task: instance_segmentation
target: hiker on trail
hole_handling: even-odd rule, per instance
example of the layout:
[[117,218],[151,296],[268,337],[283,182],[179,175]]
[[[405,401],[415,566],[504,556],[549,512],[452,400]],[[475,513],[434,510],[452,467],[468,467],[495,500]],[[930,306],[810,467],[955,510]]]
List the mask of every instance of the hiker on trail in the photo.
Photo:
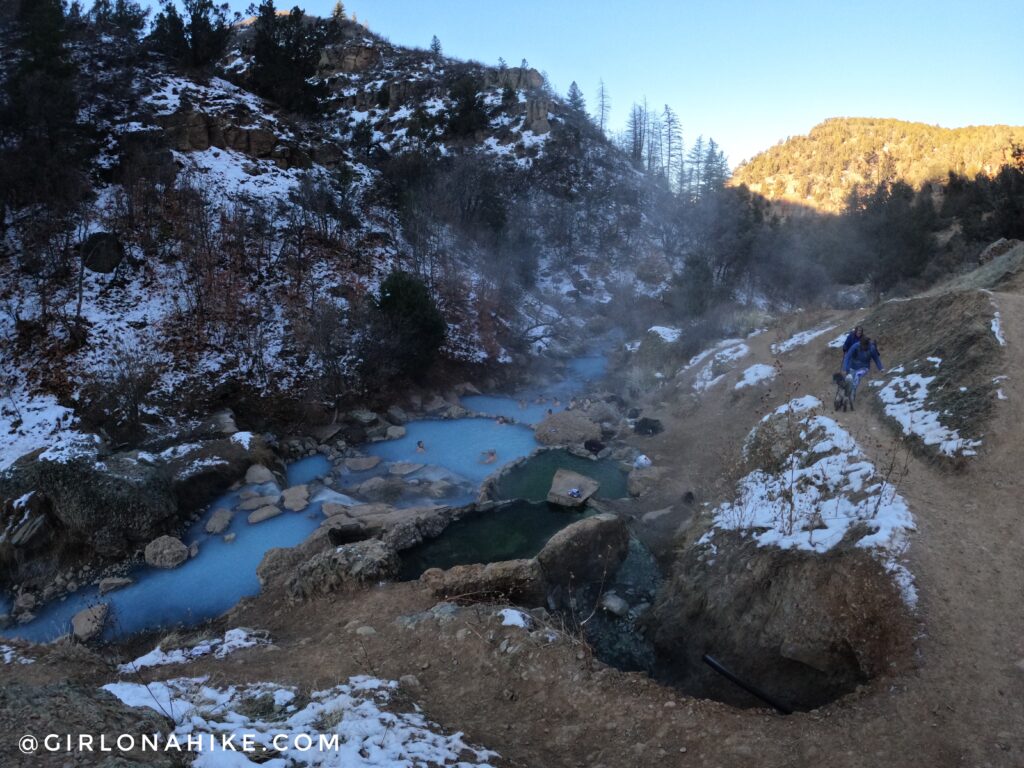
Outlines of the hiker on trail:
[[864,335],[864,331],[863,326],[857,325],[847,336],[842,347],[844,356],[852,346],[858,343]]
[[853,378],[852,388],[855,395],[860,380],[869,372],[871,363],[873,360],[879,372],[884,372],[884,367],[881,362],[877,347],[867,336],[861,336],[858,343],[851,346],[844,356],[843,367],[843,374],[852,374]]

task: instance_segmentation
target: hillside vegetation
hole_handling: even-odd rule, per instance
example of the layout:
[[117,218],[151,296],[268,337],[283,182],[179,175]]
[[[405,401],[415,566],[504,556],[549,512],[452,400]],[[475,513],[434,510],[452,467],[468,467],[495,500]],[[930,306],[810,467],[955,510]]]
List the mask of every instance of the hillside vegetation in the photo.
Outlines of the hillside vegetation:
[[[0,105],[0,377],[6,386],[0,421],[4,461],[84,432],[139,445],[165,436],[223,406],[260,422],[326,418],[345,403],[413,386],[442,386],[468,366],[487,366],[489,375],[515,377],[539,354],[563,354],[614,324],[634,336],[657,324],[684,329],[688,344],[741,330],[755,312],[869,299],[885,291],[918,289],[960,269],[996,238],[1024,238],[1024,169],[1007,166],[996,176],[954,177],[941,200],[898,180],[861,190],[844,216],[782,217],[761,193],[726,183],[723,150],[698,138],[684,156],[676,114],[636,106],[621,136],[605,128],[606,99],[590,115],[578,86],[562,98],[530,64],[463,62],[444,55],[439,41],[428,50],[396,46],[340,11],[323,20],[264,0],[246,22],[209,2],[163,3],[151,20],[136,2],[62,3],[22,1],[3,21]],[[962,169],[994,161],[1004,130],[991,127],[992,148],[963,134]],[[387,308],[389,278],[416,310],[399,322]],[[813,151],[838,162],[844,154],[822,146]],[[832,195],[845,195],[839,181],[823,176]]]
[[973,126],[955,129],[892,119],[856,118],[833,118],[820,123],[805,136],[791,137],[740,165],[734,173],[732,184],[745,184],[752,191],[772,200],[782,200],[806,205],[822,211],[838,212],[844,209],[853,190],[869,191],[894,182],[901,182],[918,189],[931,182],[945,182],[951,174],[972,179],[979,174],[992,177],[1003,167],[1014,163],[1013,147],[1024,142],[1024,126]]

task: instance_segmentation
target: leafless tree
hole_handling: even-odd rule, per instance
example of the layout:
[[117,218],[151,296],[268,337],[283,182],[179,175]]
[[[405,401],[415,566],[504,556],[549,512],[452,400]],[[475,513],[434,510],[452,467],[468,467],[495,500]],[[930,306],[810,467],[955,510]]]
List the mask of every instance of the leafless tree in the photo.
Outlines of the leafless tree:
[[611,104],[609,94],[602,78],[599,82],[597,97],[597,112],[596,117],[598,126],[603,135],[606,133]]

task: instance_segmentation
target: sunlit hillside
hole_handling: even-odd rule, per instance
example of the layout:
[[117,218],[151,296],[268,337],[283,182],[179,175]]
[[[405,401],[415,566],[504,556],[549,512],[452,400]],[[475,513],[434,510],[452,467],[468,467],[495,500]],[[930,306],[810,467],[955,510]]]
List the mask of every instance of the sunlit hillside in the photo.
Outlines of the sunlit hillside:
[[1013,148],[1024,143],[1024,127],[999,125],[948,129],[937,126],[891,119],[859,118],[831,118],[817,125],[805,136],[790,137],[739,166],[732,179],[734,185],[745,184],[754,192],[773,200],[797,202],[820,210],[836,212],[844,208],[850,192],[856,187],[868,192],[886,183],[899,181],[918,188],[929,182],[945,182],[951,173],[972,179],[979,174],[994,177],[1001,168],[1014,162]]

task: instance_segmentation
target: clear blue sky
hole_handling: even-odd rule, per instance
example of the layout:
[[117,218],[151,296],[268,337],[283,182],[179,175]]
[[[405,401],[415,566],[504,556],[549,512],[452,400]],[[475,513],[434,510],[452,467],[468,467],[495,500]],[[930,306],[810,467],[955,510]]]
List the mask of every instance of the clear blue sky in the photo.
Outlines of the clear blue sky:
[[[542,0],[507,2],[456,0],[345,0],[347,11],[396,44],[426,47],[436,33],[447,55],[495,63],[500,55],[512,66],[526,57],[530,65],[547,72],[554,87],[562,94],[575,79],[593,106],[599,79],[603,78],[612,99],[612,127],[621,127],[632,102],[646,96],[651,107],[670,104],[681,118],[687,147],[697,134],[714,137],[734,164],[792,135],[806,133],[815,123],[832,116],[894,117],[950,127],[998,123],[1024,125],[1024,2],[1020,0],[843,0],[633,0],[629,2]],[[329,15],[334,0],[311,0],[299,6],[316,15]]]

